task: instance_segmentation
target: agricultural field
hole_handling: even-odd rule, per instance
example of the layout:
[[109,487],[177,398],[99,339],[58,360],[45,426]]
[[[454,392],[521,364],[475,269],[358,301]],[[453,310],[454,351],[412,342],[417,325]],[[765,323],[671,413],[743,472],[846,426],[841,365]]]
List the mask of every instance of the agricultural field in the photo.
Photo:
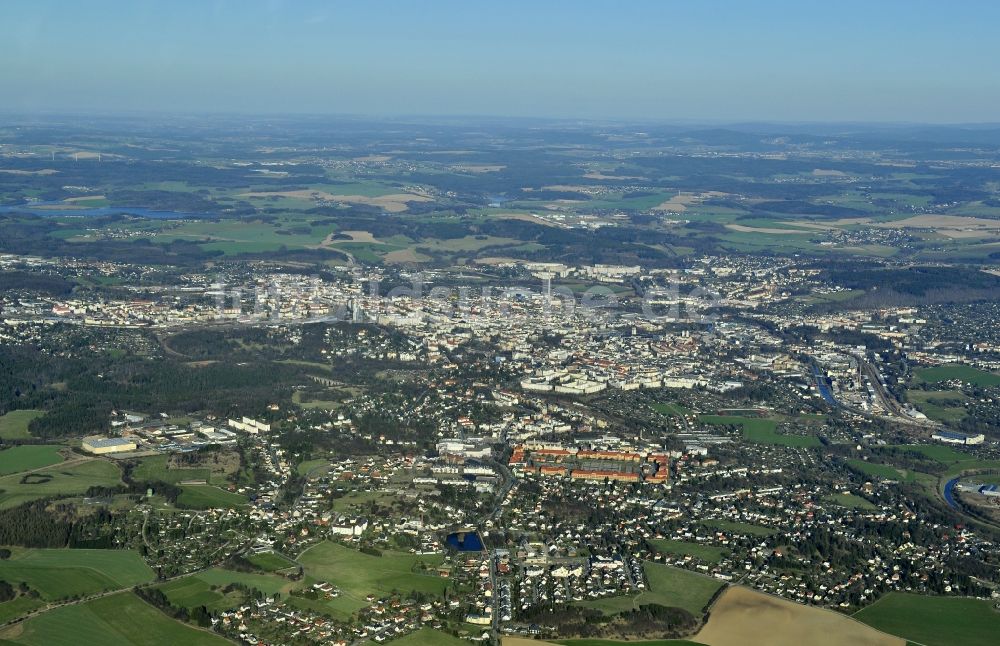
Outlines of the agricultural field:
[[0,475],[24,472],[60,463],[63,459],[59,452],[62,447],[51,445],[22,445],[0,450]]
[[674,555],[689,556],[699,559],[708,563],[717,563],[730,552],[726,548],[684,541],[667,539],[649,539],[649,544],[657,551],[664,554]]
[[4,415],[0,416],[0,439],[6,440],[25,439],[29,439],[32,437],[28,430],[29,423],[34,419],[44,414],[45,411],[30,409],[12,411]]
[[811,447],[820,446],[820,440],[813,436],[794,435],[780,434],[776,432],[777,420],[762,418],[753,418],[734,416],[700,415],[699,420],[704,423],[712,425],[731,425],[741,427],[744,439],[754,443],[779,445],[793,447]]
[[848,617],[829,610],[802,605],[739,586],[730,586],[713,605],[708,622],[692,639],[710,646],[739,646],[745,644],[767,644],[771,646],[799,646],[806,643],[812,646],[840,646],[844,644],[863,646],[905,646],[904,640],[878,631]]
[[920,383],[938,383],[955,380],[979,386],[985,386],[1000,385],[1000,375],[978,369],[971,366],[960,364],[953,364],[920,369],[914,372],[914,380]]
[[1000,633],[1000,612],[993,608],[991,602],[982,600],[950,597],[938,597],[890,592],[871,605],[855,613],[854,618],[878,629],[926,646],[950,646],[954,644],[965,646],[991,646],[997,643],[997,637]]
[[54,600],[131,587],[138,584],[152,581],[155,577],[154,573],[135,551],[126,550],[33,549],[12,548],[11,559],[0,560],[0,578],[14,584],[24,582],[31,588],[38,591],[44,600]]
[[231,643],[220,636],[177,622],[128,591],[79,604],[62,606],[0,631],[0,639],[7,643],[25,644],[31,646],[76,646],[80,644],[99,644],[103,646],[172,646],[179,643],[188,646],[226,646]]
[[298,561],[304,566],[307,579],[329,582],[341,590],[341,595],[325,604],[336,615],[344,618],[368,604],[364,598],[369,594],[386,595],[395,590],[402,592],[416,591],[434,595],[441,595],[449,581],[432,572],[426,573],[420,571],[420,565],[425,564],[430,567],[440,564],[442,559],[438,556],[422,556],[388,552],[380,557],[366,554],[327,540],[308,549],[299,556]]
[[181,485],[182,490],[177,499],[177,506],[189,509],[235,508],[247,505],[247,498],[242,495],[233,493],[212,485]]
[[98,459],[88,459],[68,465],[58,464],[40,469],[28,474],[13,474],[0,477],[0,508],[14,507],[20,504],[48,496],[82,494],[93,486],[113,486],[121,483],[119,468],[110,462]]
[[[630,640],[626,642],[610,639],[567,639],[565,640],[556,640],[552,642],[533,642],[537,644],[545,644],[547,643],[558,644],[565,646],[620,646],[627,643],[630,646],[704,646],[695,641],[675,639],[651,640]],[[505,639],[504,644],[508,644]]]
[[642,564],[648,581],[648,589],[636,595],[614,597],[580,602],[576,605],[598,609],[608,615],[638,608],[640,605],[653,603],[667,606],[684,608],[696,616],[700,616],[704,608],[724,583],[710,577],[658,563],[648,562]]

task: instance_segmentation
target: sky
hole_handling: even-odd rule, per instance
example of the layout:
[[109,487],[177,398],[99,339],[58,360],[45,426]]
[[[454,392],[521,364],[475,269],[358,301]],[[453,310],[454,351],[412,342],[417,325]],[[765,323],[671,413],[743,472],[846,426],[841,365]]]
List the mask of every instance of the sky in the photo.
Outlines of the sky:
[[325,1],[200,0],[126,1],[0,0],[0,110],[7,112],[72,112],[297,113],[369,115],[475,115],[593,119],[721,121],[861,121],[947,123],[1000,122],[1000,1],[830,0],[630,0],[497,0]]

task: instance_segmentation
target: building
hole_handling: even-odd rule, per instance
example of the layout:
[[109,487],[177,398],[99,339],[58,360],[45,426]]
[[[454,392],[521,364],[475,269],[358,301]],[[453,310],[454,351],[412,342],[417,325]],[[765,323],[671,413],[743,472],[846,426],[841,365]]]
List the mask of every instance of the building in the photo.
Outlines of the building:
[[977,434],[973,435],[950,431],[939,431],[932,434],[932,439],[946,443],[968,445],[975,445],[982,444],[985,440],[984,434]]
[[84,438],[82,445],[83,450],[95,454],[103,454],[133,451],[137,449],[137,445],[133,440],[122,438],[110,438],[98,436]]

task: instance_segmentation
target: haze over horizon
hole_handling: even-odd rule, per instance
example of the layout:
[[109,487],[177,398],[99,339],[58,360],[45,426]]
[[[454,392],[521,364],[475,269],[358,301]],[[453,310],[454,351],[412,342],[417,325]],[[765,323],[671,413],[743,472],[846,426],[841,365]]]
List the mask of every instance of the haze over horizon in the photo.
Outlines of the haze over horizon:
[[32,112],[218,112],[397,115],[485,115],[511,117],[703,121],[980,123],[997,121],[1000,76],[991,72],[989,62],[1000,58],[1000,42],[989,33],[1000,20],[1000,7],[990,2],[967,2],[957,6],[929,2],[807,3],[773,0],[749,6],[729,2],[665,3],[552,2],[537,6],[520,1],[491,6],[443,1],[424,8],[396,2],[333,5],[320,2],[103,2],[73,5],[45,1],[0,5],[0,17],[10,34],[0,42],[0,110]]

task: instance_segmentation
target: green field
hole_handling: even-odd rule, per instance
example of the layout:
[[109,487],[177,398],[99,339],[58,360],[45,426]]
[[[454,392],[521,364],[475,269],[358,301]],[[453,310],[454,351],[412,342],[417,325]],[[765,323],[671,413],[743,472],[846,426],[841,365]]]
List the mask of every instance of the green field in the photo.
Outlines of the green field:
[[215,568],[168,582],[159,586],[172,604],[190,609],[203,605],[212,611],[224,610],[240,604],[244,596],[238,592],[226,596],[222,590],[231,583],[241,583],[270,595],[277,593],[285,595],[295,584],[287,579],[274,575],[237,572],[220,568]]
[[12,558],[0,561],[0,578],[14,584],[24,582],[31,588],[38,591],[45,600],[53,600],[125,588],[153,580],[155,575],[151,568],[142,560],[137,552],[128,550],[28,549],[12,548]]
[[33,500],[49,496],[81,494],[93,486],[112,486],[120,484],[120,472],[117,466],[107,461],[96,459],[68,465],[58,464],[38,470],[29,476],[14,474],[0,477],[0,508],[8,508]]
[[6,623],[44,606],[46,602],[40,599],[35,599],[28,596],[21,595],[7,602],[0,603],[0,624]]
[[845,461],[852,469],[869,476],[878,477],[889,480],[900,480],[904,479],[904,475],[902,471],[889,465],[870,462],[859,459],[849,459]]
[[653,603],[667,606],[684,608],[696,616],[700,616],[703,609],[724,583],[709,577],[658,563],[647,562],[643,565],[647,580],[648,589],[636,595],[616,597],[580,602],[577,605],[598,609],[607,614],[613,614],[628,610],[636,609],[641,605]]
[[724,531],[762,537],[773,535],[779,530],[759,525],[722,519],[701,520],[701,525]]
[[950,646],[958,643],[964,646],[991,646],[997,644],[1000,633],[1000,613],[993,608],[991,602],[982,600],[951,597],[938,597],[890,592],[871,605],[854,614],[854,618],[885,632],[928,646]]
[[721,547],[671,539],[649,539],[649,544],[657,551],[665,554],[689,556],[711,563],[716,563],[729,554],[729,550]]
[[926,415],[933,420],[945,422],[951,422],[958,421],[965,417],[966,413],[965,407],[961,405],[954,405],[953,402],[965,402],[969,398],[959,391],[935,391],[907,390],[907,399]]
[[[468,646],[470,642],[453,636],[447,633],[429,628],[421,628],[421,629],[394,640],[387,642],[393,646]],[[369,642],[369,644],[375,644],[378,642]]]
[[22,410],[12,411],[4,415],[0,416],[0,438],[5,440],[18,439],[28,439],[32,437],[28,431],[28,424],[34,419],[44,414],[42,410],[27,409],[29,410]]
[[877,507],[866,499],[854,494],[846,493],[831,494],[823,499],[846,508],[858,510],[873,510]]
[[179,623],[143,601],[130,592],[94,599],[86,603],[59,607],[0,632],[0,639],[15,643],[33,646],[76,646],[82,644],[99,644],[103,646],[172,646],[179,643],[188,646],[227,646],[231,643],[217,635]]
[[247,500],[245,496],[226,491],[212,485],[183,485],[181,494],[177,497],[177,506],[192,509],[229,508],[241,507],[247,505]]
[[174,484],[185,481],[195,481],[200,480],[209,482],[211,477],[211,470],[207,468],[168,468],[169,455],[159,455],[145,458],[136,466],[133,472],[133,479],[137,481],[148,481],[152,482],[159,481]]
[[914,371],[914,380],[923,383],[939,383],[944,381],[957,380],[979,386],[988,386],[1000,384],[1000,375],[980,370],[971,366],[960,364],[953,364],[920,369]]
[[744,439],[754,443],[779,445],[793,447],[809,447],[820,446],[819,439],[813,436],[790,435],[778,434],[776,430],[777,420],[762,418],[753,418],[734,416],[700,415],[699,420],[704,423],[712,425],[733,425],[741,428]]
[[277,571],[289,568],[298,565],[281,555],[273,552],[262,552],[262,553],[250,555],[247,559],[256,566],[267,571]]
[[4,475],[37,469],[62,462],[63,458],[59,454],[59,450],[63,447],[52,445],[23,445],[13,447],[0,451],[0,475]]
[[650,405],[653,410],[667,417],[680,417],[691,414],[692,411],[676,403],[655,403]]
[[421,556],[388,552],[380,557],[369,555],[333,542],[326,541],[318,544],[303,552],[297,560],[305,567],[306,576],[311,579],[330,582],[341,590],[341,595],[325,604],[334,616],[346,617],[369,604],[364,598],[369,594],[385,596],[396,590],[402,593],[419,592],[434,595],[441,595],[449,581],[433,573],[418,572],[418,562],[436,566],[442,562],[442,556]]

